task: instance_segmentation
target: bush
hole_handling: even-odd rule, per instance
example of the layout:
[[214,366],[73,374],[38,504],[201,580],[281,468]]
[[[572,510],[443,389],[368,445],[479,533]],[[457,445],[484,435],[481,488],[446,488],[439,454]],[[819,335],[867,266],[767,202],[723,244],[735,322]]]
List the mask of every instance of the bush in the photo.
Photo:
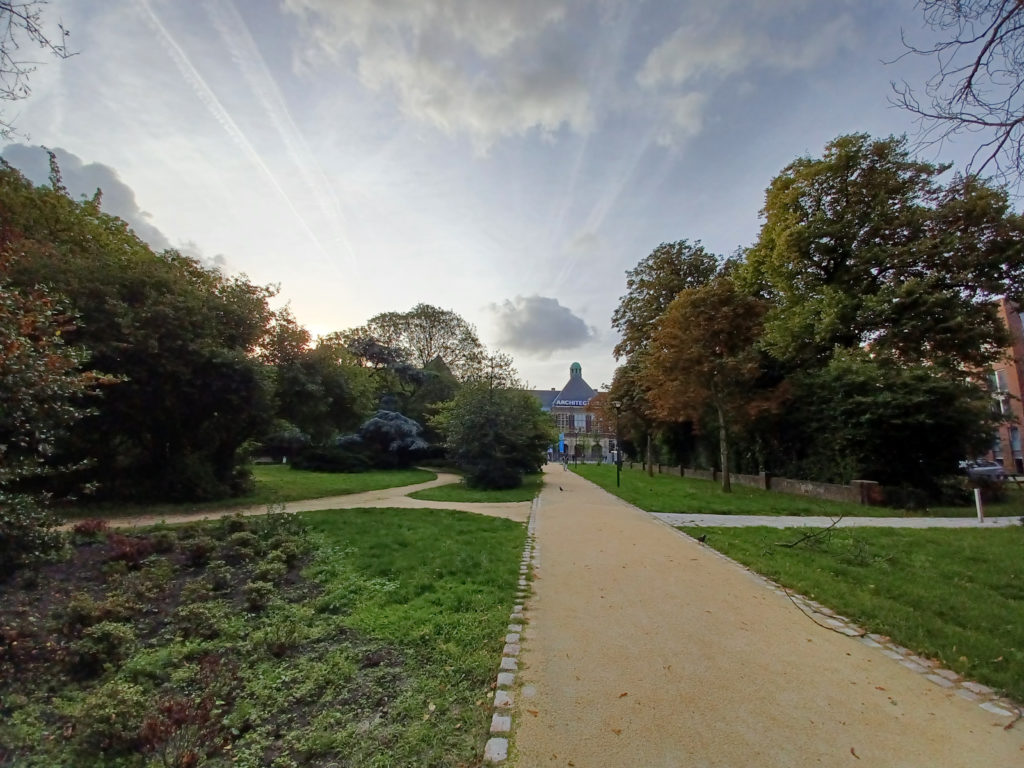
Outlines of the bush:
[[74,645],[75,666],[79,672],[92,673],[97,671],[107,664],[116,665],[125,659],[134,648],[136,641],[136,633],[130,625],[109,621],[104,621],[84,630],[81,637]]
[[24,566],[55,558],[63,552],[65,547],[65,537],[53,528],[60,522],[56,515],[25,495],[9,493],[0,488],[0,580],[5,579]]
[[73,740],[84,757],[94,760],[97,753],[104,753],[108,755],[133,754],[137,751],[140,730],[149,702],[149,696],[143,687],[136,684],[114,679],[98,687],[70,709],[70,719],[74,725]]
[[152,532],[148,537],[153,547],[154,552],[165,554],[174,551],[177,544],[177,537],[173,531],[164,529]]
[[352,447],[346,446],[330,448],[311,448],[301,451],[291,465],[292,469],[325,472],[356,473],[369,471],[374,465],[367,450],[362,447]]
[[194,603],[180,606],[176,611],[175,620],[180,635],[184,637],[194,637],[209,640],[218,637],[221,631],[220,625],[222,614],[221,605],[210,603]]
[[275,593],[275,589],[273,584],[263,581],[256,580],[248,582],[243,589],[243,593],[248,606],[252,611],[257,612],[264,610],[269,604]]
[[74,542],[77,544],[97,541],[105,537],[109,529],[109,525],[106,520],[93,518],[80,521],[74,525],[72,530],[74,538]]
[[185,558],[185,562],[190,566],[194,568],[201,567],[209,562],[211,555],[217,548],[216,542],[211,538],[203,536],[182,542],[182,548]]
[[108,557],[108,561],[123,562],[131,569],[138,569],[144,560],[155,552],[155,548],[152,542],[146,538],[130,537],[112,533],[107,536],[111,547],[111,552]]
[[209,584],[212,590],[219,592],[227,589],[231,586],[232,580],[232,571],[225,561],[220,560],[210,562],[206,570],[205,579]]
[[259,564],[254,571],[253,576],[255,580],[276,583],[284,579],[288,571],[287,567],[284,563],[268,560]]

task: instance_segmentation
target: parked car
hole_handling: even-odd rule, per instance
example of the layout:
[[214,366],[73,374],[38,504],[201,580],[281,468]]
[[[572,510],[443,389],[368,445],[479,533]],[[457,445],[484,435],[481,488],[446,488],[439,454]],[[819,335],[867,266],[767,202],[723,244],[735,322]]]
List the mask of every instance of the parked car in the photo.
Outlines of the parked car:
[[965,470],[968,477],[972,480],[985,480],[1003,481],[1007,478],[1007,473],[1004,467],[1000,464],[994,461],[983,459],[979,459],[972,461],[961,462],[961,467]]

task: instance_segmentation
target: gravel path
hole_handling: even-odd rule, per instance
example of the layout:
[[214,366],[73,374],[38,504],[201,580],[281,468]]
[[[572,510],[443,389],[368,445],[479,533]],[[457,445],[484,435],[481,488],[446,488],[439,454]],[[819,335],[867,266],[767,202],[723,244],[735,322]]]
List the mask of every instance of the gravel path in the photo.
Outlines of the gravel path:
[[[344,495],[289,502],[283,505],[283,511],[290,513],[320,510],[377,507],[452,509],[511,519],[520,522],[527,522],[530,510],[531,502],[477,503],[428,501],[408,498],[408,494],[429,488],[459,482],[460,476],[439,472],[435,480],[417,484]],[[165,522],[181,523],[218,518],[235,514],[250,515],[266,514],[268,510],[266,504],[246,507],[238,507],[168,516],[149,515],[109,519],[112,526],[120,527],[139,527]],[[65,529],[73,527],[74,521],[61,526]]]
[[1024,764],[1024,725],[1004,731],[1010,718],[992,713],[913,672],[863,642],[817,627],[786,599],[757,582],[749,572],[573,474],[550,465],[536,516],[536,565],[533,596],[527,602],[513,760],[519,768],[546,766],[672,768],[684,766],[922,766],[1007,768]]

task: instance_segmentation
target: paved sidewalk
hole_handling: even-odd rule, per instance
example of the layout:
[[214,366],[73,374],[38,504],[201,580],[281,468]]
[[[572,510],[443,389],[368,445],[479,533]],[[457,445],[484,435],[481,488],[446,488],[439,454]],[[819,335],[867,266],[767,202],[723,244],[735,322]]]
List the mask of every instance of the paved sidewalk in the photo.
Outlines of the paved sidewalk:
[[[776,528],[805,527],[829,527],[836,519],[824,516],[720,515],[712,514],[658,513],[653,516],[674,526],[731,527],[765,526]],[[938,518],[918,517],[843,517],[835,527],[879,527],[919,529],[926,528],[988,528],[1021,525],[1021,517],[986,517],[982,524],[976,517]]]
[[1024,724],[1004,731],[1011,718],[995,715],[925,679],[862,642],[817,627],[785,598],[760,585],[747,571],[575,475],[551,465],[537,514],[534,595],[527,601],[520,690],[516,698],[515,764],[520,768],[544,766],[670,768],[686,766],[866,766],[1004,768],[1024,765]]

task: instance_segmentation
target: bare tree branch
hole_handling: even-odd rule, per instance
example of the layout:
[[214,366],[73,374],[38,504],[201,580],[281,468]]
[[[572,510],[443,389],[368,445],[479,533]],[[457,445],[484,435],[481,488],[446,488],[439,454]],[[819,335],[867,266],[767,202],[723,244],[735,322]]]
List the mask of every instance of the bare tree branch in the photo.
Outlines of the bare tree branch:
[[[47,54],[64,59],[74,54],[66,47],[70,32],[58,22],[59,38],[51,37],[42,26],[42,8],[48,0],[24,0],[20,2],[9,0],[0,0],[0,101],[17,101],[28,97],[31,92],[29,84],[30,76],[41,62],[32,60],[23,51],[23,47],[37,47]],[[0,111],[0,137],[7,138],[13,134],[13,120]]]
[[926,24],[948,38],[927,47],[917,47],[902,36],[906,54],[935,58],[936,73],[917,91],[908,82],[892,83],[894,104],[918,116],[920,147],[932,147],[961,134],[977,134],[978,142],[966,171],[968,176],[990,175],[1016,189],[1024,179],[1024,0],[918,0]]

